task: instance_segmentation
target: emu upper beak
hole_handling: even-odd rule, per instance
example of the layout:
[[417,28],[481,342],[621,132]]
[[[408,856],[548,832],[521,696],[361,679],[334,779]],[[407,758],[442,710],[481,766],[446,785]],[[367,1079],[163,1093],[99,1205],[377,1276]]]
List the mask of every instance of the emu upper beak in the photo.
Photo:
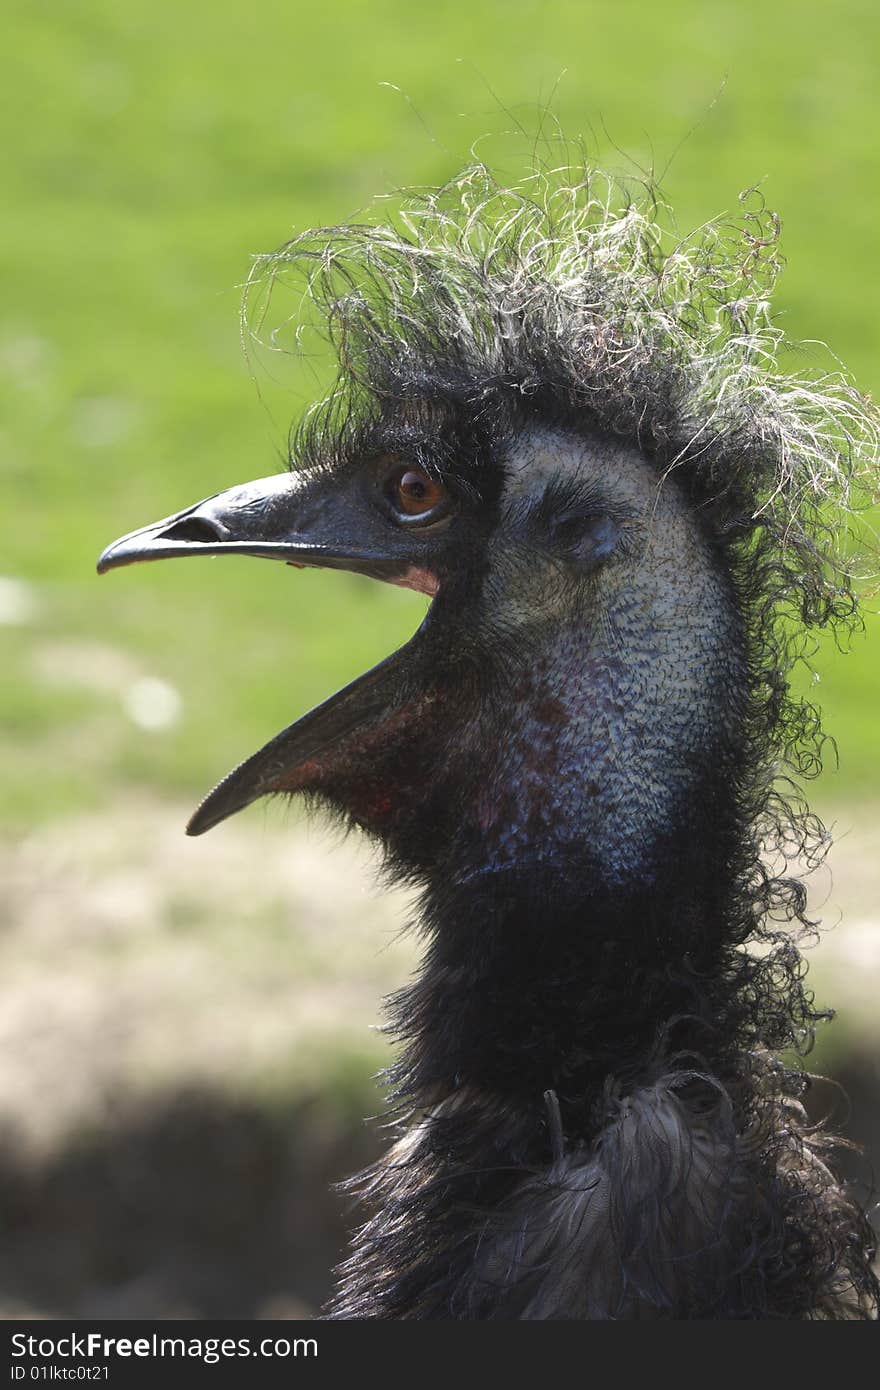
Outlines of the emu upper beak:
[[[97,562],[98,573],[134,563],[195,555],[240,554],[281,560],[289,564],[344,569],[434,593],[437,582],[429,571],[415,566],[408,537],[396,533],[366,501],[357,475],[328,483],[326,476],[292,473],[239,485],[153,524],[127,534],[106,548]],[[199,835],[265,793],[319,790],[343,759],[350,761],[354,750],[376,746],[391,722],[399,732],[402,719],[417,718],[421,698],[433,698],[423,682],[410,679],[419,632],[404,647],[294,723],[231,772],[205,799],[187,825],[188,834]]]
[[290,564],[352,570],[378,578],[402,581],[408,567],[407,556],[390,551],[388,534],[373,524],[367,510],[348,495],[351,489],[327,491],[306,474],[287,473],[238,485],[150,525],[129,533],[105,548],[97,562],[98,573],[140,562],[195,555],[240,554],[280,560]]

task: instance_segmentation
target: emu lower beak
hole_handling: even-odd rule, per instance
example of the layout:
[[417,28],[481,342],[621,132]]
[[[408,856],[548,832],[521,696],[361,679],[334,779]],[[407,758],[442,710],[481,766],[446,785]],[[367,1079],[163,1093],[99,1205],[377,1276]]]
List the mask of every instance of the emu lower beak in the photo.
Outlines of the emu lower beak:
[[[436,586],[430,573],[414,570],[404,537],[396,538],[351,487],[333,488],[307,474],[285,474],[237,486],[153,524],[127,534],[106,548],[97,562],[98,573],[140,562],[195,555],[240,554],[280,560],[298,567],[313,566],[344,569],[435,593]],[[390,721],[400,729],[402,706],[407,704],[415,717],[417,702],[406,696],[417,635],[404,647],[298,720],[232,771],[204,800],[187,825],[187,834],[199,835],[266,793],[320,790],[341,760],[351,758],[352,751],[379,742]]]

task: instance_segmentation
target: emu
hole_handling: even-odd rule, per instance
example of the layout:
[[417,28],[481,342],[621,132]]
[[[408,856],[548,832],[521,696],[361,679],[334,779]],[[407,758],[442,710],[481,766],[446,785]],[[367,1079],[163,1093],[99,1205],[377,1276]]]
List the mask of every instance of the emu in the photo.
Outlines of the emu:
[[392,875],[420,888],[417,924],[426,944],[419,976],[390,1002],[399,1055],[389,1077],[398,1137],[385,1157],[353,1184],[366,1211],[327,1314],[337,1318],[566,1319],[669,1318],[872,1318],[879,1306],[872,1233],[861,1206],[835,1175],[832,1138],[806,1121],[804,1054],[820,1015],[806,986],[799,940],[811,931],[800,864],[819,857],[828,836],[802,800],[797,779],[818,770],[822,739],[818,713],[791,691],[790,674],[813,630],[855,622],[859,603],[837,536],[875,459],[878,414],[842,376],[785,375],[777,365],[781,336],[768,307],[778,266],[776,220],[751,202],[737,225],[710,224],[692,238],[671,238],[656,198],[623,196],[597,174],[540,174],[513,190],[474,166],[442,189],[410,195],[398,217],[309,231],[258,263],[248,291],[261,303],[291,277],[339,356],[336,387],[292,435],[290,471],[231,489],[114,542],[98,570],[167,557],[237,553],[354,572],[417,590],[432,599],[420,628],[401,649],[279,734],[211,791],[187,827],[196,836],[265,794],[301,795],[374,838]]

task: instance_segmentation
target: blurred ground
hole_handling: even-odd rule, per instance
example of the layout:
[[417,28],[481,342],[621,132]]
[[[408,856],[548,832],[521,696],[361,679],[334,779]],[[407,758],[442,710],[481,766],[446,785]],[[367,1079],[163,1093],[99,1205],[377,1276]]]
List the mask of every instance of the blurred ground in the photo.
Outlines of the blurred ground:
[[[135,799],[106,814],[71,819],[25,835],[0,851],[0,1174],[0,1314],[91,1316],[304,1316],[319,1307],[345,1233],[345,1203],[329,1186],[367,1161],[381,1143],[380,1126],[363,1123],[382,1103],[369,1078],[388,1055],[376,1031],[381,996],[407,979],[415,947],[400,935],[407,899],[375,889],[367,853],[354,839],[337,843],[274,809],[232,822],[195,843],[181,833],[188,808]],[[849,1128],[880,1156],[875,1001],[880,993],[880,857],[877,853],[877,814],[863,807],[848,834],[844,816],[829,870],[816,875],[814,900],[830,928],[810,959],[818,996],[841,1010],[820,1047],[815,1066],[845,1081],[856,1109]],[[818,1109],[840,1104],[831,1086],[817,1091]]]
[[330,1195],[329,1184],[367,1162],[379,1140],[363,1123],[380,1103],[369,1078],[387,1058],[384,1042],[375,1032],[381,994],[406,978],[413,951],[399,939],[405,904],[400,894],[377,895],[362,847],[295,826],[242,821],[196,843],[184,837],[185,808],[141,801],[37,831],[0,850],[0,1227],[0,1311],[86,1316],[255,1315],[262,1309],[313,1308],[326,1293],[330,1266],[342,1239],[342,1201]]

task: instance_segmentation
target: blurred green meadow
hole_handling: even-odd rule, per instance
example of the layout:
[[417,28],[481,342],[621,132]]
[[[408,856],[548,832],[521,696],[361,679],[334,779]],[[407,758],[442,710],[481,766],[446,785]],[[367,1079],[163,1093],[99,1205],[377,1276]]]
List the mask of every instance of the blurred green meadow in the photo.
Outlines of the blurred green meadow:
[[[14,1233],[0,1252],[0,1313],[5,1307],[141,1315],[310,1307],[323,1295],[340,1215],[312,1229],[328,1181],[364,1160],[364,1137],[345,1148],[358,1116],[379,1103],[366,1078],[387,1053],[367,1031],[384,988],[401,983],[412,957],[389,941],[398,921],[365,897],[363,869],[318,840],[304,846],[294,814],[259,806],[202,842],[184,842],[181,824],[199,796],[244,755],[401,642],[419,623],[425,600],[393,587],[233,558],[125,569],[98,580],[94,560],[110,539],[228,486],[281,468],[289,426],[328,379],[325,366],[275,358],[252,375],[239,338],[239,301],[252,258],[310,225],[340,221],[395,187],[442,181],[478,154],[522,175],[535,138],[558,125],[607,169],[655,172],[683,230],[736,210],[739,191],[757,184],[782,219],[785,268],[775,308],[791,339],[826,342],[867,392],[880,390],[880,300],[877,277],[880,152],[876,119],[880,10],[872,0],[554,0],[329,1],[325,4],[167,0],[8,0],[4,11],[0,359],[0,741],[0,974],[6,981],[0,1074],[0,1133],[29,1134],[30,1169],[0,1155],[0,1225]],[[841,758],[824,773],[817,797],[857,839],[849,860],[857,932],[838,964],[839,981],[876,982],[876,811],[880,756],[880,621],[872,616],[846,656],[824,643],[803,680],[821,705]],[[230,1203],[263,1185],[274,1194],[259,1214],[268,1231],[287,1231],[268,1270],[265,1230],[224,1246],[231,1274],[216,1285]],[[114,1194],[107,1207],[123,1236],[92,1220],[95,1182]],[[874,1014],[853,997],[849,1034]],[[301,1112],[311,1157],[287,1133]],[[282,1274],[308,1243],[308,1275]],[[828,356],[806,344],[796,356],[824,367]],[[216,1101],[221,1088],[238,1097],[233,1114]]]
[[[542,104],[607,167],[657,169],[683,228],[736,207],[737,193],[757,181],[782,218],[787,262],[777,308],[791,337],[825,340],[869,391],[880,384],[876,271],[880,160],[874,113],[880,13],[871,3],[595,3],[371,3],[198,5],[77,0],[65,5],[13,0],[6,10],[3,277],[0,319],[2,575],[27,582],[26,619],[5,625],[1,716],[6,739],[0,817],[11,829],[79,808],[109,807],[126,787],[197,795],[240,756],[388,650],[419,622],[419,599],[342,576],[304,575],[234,559],[125,571],[98,582],[93,560],[109,539],[232,483],[278,469],[288,428],[320,385],[295,362],[274,363],[274,379],[251,380],[238,337],[239,289],[253,256],[308,225],[341,219],[397,185],[441,180],[506,131],[538,129]],[[823,790],[836,800],[871,793],[880,770],[880,627],[875,623],[849,656],[821,652],[819,693],[842,760]],[[146,678],[170,685],[181,703],[151,730],[125,712],[126,691]]]

